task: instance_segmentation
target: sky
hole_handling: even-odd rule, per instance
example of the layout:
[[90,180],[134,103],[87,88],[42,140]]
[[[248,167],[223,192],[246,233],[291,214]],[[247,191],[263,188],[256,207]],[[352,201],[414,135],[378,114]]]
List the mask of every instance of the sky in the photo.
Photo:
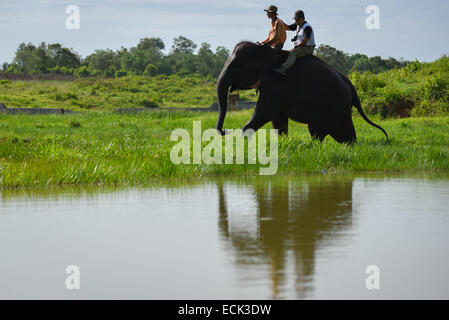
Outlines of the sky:
[[[202,42],[208,42],[214,50],[217,46],[224,46],[231,50],[240,40],[261,41],[267,37],[270,26],[270,22],[263,9],[274,3],[279,9],[279,17],[288,23],[293,23],[293,13],[300,8],[305,12],[306,19],[313,27],[317,44],[328,44],[347,53],[361,53],[371,56],[402,58],[408,60],[433,61],[445,54],[449,54],[449,0],[443,0],[320,0],[296,1],[214,0],[195,0],[189,1],[171,0],[0,0],[0,62],[11,62],[19,44],[31,42],[37,45],[41,42],[53,43],[58,42],[73,49],[84,57],[98,49],[116,49],[135,46],[142,37],[159,37],[164,41],[167,53],[172,45],[173,38],[182,35],[194,41],[199,47]],[[70,5],[77,5],[80,11],[80,30],[70,30],[66,28],[66,8]],[[364,11],[370,4],[379,7],[379,29],[368,29],[365,22],[370,14]],[[293,33],[289,32],[285,48],[291,48],[292,44],[289,39],[293,37]]]

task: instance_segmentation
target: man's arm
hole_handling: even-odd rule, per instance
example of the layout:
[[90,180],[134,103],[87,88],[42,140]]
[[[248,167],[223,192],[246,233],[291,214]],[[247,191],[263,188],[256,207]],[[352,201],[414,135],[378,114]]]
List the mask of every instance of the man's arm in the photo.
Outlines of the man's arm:
[[294,23],[290,25],[287,25],[284,21],[283,24],[286,30],[289,31],[294,31],[297,29],[297,25],[298,24]]
[[309,26],[304,29],[305,36],[303,40],[295,46],[296,47],[294,48],[303,46],[307,44],[310,38],[312,31],[311,26],[310,28]]

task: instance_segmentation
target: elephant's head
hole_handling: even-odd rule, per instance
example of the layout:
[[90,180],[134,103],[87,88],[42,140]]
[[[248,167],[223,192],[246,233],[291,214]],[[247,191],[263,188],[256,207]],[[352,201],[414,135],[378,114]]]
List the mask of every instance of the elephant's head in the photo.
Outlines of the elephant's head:
[[227,109],[227,95],[230,87],[230,93],[237,89],[242,90],[246,90],[259,87],[262,83],[263,75],[267,65],[262,62],[267,59],[262,57],[273,50],[271,48],[264,46],[262,47],[250,42],[240,42],[235,48],[231,56],[226,62],[218,79],[217,86],[218,108],[218,117],[216,125],[216,129],[220,131],[223,134],[222,128]]

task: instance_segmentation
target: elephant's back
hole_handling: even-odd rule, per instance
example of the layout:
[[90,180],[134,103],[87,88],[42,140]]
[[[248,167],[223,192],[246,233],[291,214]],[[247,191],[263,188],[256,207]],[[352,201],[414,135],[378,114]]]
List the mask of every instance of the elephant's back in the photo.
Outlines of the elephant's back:
[[[301,99],[301,108],[306,108],[311,111],[310,116],[313,118],[320,118],[326,113],[338,112],[337,110],[347,109],[352,107],[352,92],[349,84],[349,79],[345,80],[345,76],[322,60],[314,56],[305,56],[297,59],[289,74],[289,86],[293,86],[291,92],[296,92]],[[296,108],[292,104],[290,108]]]
[[351,91],[348,85],[349,79],[324,61],[317,57],[312,55],[298,58],[292,69],[291,75],[292,75],[291,83],[296,83],[303,87],[308,89],[311,93],[315,93],[320,95],[324,94],[329,97],[334,99],[341,96],[351,95]]

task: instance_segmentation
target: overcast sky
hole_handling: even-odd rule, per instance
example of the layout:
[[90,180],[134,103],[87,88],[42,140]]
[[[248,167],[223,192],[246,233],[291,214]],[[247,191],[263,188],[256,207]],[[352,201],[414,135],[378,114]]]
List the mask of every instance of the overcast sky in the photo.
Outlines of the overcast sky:
[[[23,42],[30,42],[37,44],[43,41],[50,43],[58,42],[73,48],[84,57],[96,49],[128,47],[136,45],[141,37],[161,37],[168,50],[171,46],[173,38],[182,35],[192,40],[199,45],[203,42],[211,43],[213,50],[221,44],[231,50],[239,40],[262,41],[267,37],[270,24],[263,9],[272,4],[278,5],[280,18],[291,24],[294,11],[298,9],[304,10],[307,20],[314,27],[316,44],[328,44],[346,52],[353,53],[359,52],[372,56],[379,55],[385,58],[390,56],[410,60],[416,59],[427,61],[431,61],[449,53],[449,0],[341,0],[276,1],[234,0],[195,0],[191,1],[171,0],[75,0],[71,1],[57,0],[1,0],[0,5],[0,62],[11,61],[19,44]],[[80,10],[80,30],[68,30],[65,25],[66,15],[65,10],[68,5],[77,5]],[[364,11],[369,4],[378,6],[380,13],[380,30],[368,30],[365,25],[365,21],[369,14]],[[287,40],[287,48],[291,48],[291,42]],[[294,35],[290,31],[288,39]]]

